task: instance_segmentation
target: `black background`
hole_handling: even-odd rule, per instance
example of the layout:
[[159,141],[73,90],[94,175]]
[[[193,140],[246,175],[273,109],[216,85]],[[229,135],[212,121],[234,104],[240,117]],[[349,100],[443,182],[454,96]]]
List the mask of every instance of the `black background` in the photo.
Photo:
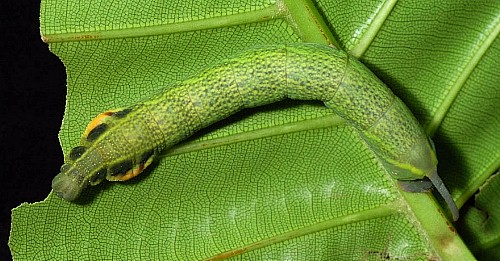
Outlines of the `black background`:
[[12,258],[7,243],[10,231],[11,215],[11,209],[26,201],[31,203],[43,200],[49,193],[51,189],[51,180],[58,172],[59,168],[63,161],[63,154],[57,137],[61,124],[64,110],[66,87],[66,78],[64,66],[58,58],[48,50],[48,45],[42,42],[39,33],[39,0],[0,0],[0,147],[0,197],[1,203],[0,226],[0,260],[8,260]]

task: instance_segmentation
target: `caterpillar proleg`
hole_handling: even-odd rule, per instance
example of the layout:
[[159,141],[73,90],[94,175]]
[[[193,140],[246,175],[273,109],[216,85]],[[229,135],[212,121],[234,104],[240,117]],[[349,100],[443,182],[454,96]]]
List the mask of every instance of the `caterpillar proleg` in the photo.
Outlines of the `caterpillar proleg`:
[[458,219],[458,209],[437,174],[437,161],[435,153],[424,131],[410,111],[398,97],[364,65],[343,51],[323,45],[302,43],[286,45],[260,47],[248,50],[206,69],[183,81],[175,83],[163,92],[127,108],[105,112],[100,115],[89,124],[81,139],[80,145],[72,149],[66,158],[59,174],[53,179],[52,188],[57,195],[69,201],[75,200],[86,186],[99,184],[104,179],[113,181],[133,178],[149,165],[160,152],[187,138],[199,130],[225,118],[245,108],[251,108],[276,102],[287,98],[301,100],[319,100],[354,127],[378,157],[393,177],[398,180],[420,180],[428,176],[449,206],[454,220]]

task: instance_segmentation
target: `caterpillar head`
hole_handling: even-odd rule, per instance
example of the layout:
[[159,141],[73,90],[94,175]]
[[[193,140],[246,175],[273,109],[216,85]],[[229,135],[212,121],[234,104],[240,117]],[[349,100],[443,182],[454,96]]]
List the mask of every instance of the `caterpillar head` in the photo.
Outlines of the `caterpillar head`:
[[65,159],[65,164],[61,167],[60,172],[52,181],[52,187],[57,196],[69,201],[72,201],[78,197],[83,189],[89,185],[95,185],[99,183],[105,178],[107,173],[106,168],[102,167],[102,158],[94,150],[88,149],[92,144],[98,138],[107,131],[108,127],[106,123],[109,119],[122,118],[131,110],[110,110],[102,113],[89,122],[82,136],[81,145],[73,148]]
[[[88,185],[96,185],[105,179],[112,181],[124,181],[133,178],[142,172],[145,168],[151,164],[155,155],[155,150],[146,147],[144,151],[138,150],[134,150],[129,153],[108,153],[124,146],[128,147],[130,144],[126,142],[118,142],[123,140],[124,133],[132,134],[135,138],[136,125],[132,124],[128,124],[120,125],[122,128],[113,128],[122,123],[128,123],[133,121],[119,121],[132,111],[131,109],[118,109],[101,113],[89,123],[81,138],[80,145],[72,149],[65,159],[65,163],[61,168],[60,173],[52,180],[52,187],[56,195],[66,200],[70,201],[75,200]],[[109,142],[110,139],[116,142]],[[106,160],[102,157],[106,155]],[[115,135],[119,135],[117,139]]]
[[66,200],[71,201],[75,200],[80,194],[82,190],[86,187],[88,183],[83,180],[84,175],[77,169],[68,164],[64,164],[61,168],[61,172],[57,175],[56,175],[52,181],[52,188],[55,194],[60,197]]
[[66,200],[71,201],[75,200],[80,195],[81,191],[89,185],[95,185],[101,182],[105,178],[107,173],[106,168],[100,166],[102,161],[99,155],[92,150],[88,150],[83,146],[78,146],[72,149],[65,164],[63,164],[58,175],[56,175],[52,181],[52,189],[56,195]]

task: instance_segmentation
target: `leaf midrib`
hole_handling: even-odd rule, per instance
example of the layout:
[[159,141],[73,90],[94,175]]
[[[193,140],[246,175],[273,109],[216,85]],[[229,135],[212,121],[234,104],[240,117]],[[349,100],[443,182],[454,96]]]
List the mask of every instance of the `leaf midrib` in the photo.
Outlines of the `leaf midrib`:
[[274,136],[283,135],[296,132],[327,128],[344,124],[346,121],[339,116],[333,115],[325,115],[317,118],[288,123],[255,130],[242,132],[236,134],[208,140],[198,140],[182,143],[170,149],[163,154],[162,157],[177,155],[222,146],[253,140]]
[[89,31],[72,33],[49,34],[45,35],[41,32],[43,41],[47,43],[80,41],[112,39],[151,36],[203,30],[247,24],[262,22],[279,18],[281,17],[283,13],[276,4],[274,4],[261,9],[229,15],[183,22],[158,25],[146,26],[140,25],[130,28],[106,30]]
[[401,201],[395,200],[386,204],[370,209],[359,211],[343,216],[333,218],[307,226],[303,227],[281,234],[254,242],[248,245],[243,246],[220,253],[205,260],[221,260],[236,256],[246,252],[272,245],[288,240],[315,233],[335,227],[359,222],[367,220],[380,218],[392,215],[398,212],[398,210],[401,206]]
[[500,16],[497,16],[495,20],[490,24],[494,25],[488,28],[491,30],[485,30],[484,34],[486,37],[482,38],[482,41],[478,41],[477,47],[473,53],[468,57],[468,61],[465,62],[465,66],[461,72],[457,76],[453,83],[451,85],[449,91],[442,101],[437,109],[434,113],[429,123],[426,127],[426,133],[432,137],[439,127],[459,94],[466,84],[466,83],[482,59],[494,42],[498,37],[500,33]]

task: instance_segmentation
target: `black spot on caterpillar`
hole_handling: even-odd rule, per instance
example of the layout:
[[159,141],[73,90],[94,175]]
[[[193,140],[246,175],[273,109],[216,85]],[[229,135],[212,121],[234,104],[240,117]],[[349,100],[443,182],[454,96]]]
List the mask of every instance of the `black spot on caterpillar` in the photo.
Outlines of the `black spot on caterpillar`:
[[91,177],[89,181],[90,184],[93,185],[99,184],[100,182],[106,178],[107,173],[107,169],[104,167],[102,168],[96,172],[96,174]]
[[422,128],[404,103],[364,65],[343,51],[317,44],[292,44],[288,45],[262,47],[249,50],[202,71],[197,75],[175,84],[163,92],[123,110],[109,111],[101,114],[89,124],[82,138],[80,146],[87,148],[82,152],[69,157],[52,183],[53,189],[58,196],[70,201],[78,197],[85,186],[97,184],[104,179],[104,173],[109,181],[126,180],[134,177],[147,167],[162,150],[169,148],[203,128],[227,117],[245,108],[251,108],[272,103],[288,98],[302,100],[319,100],[357,129],[360,135],[380,159],[392,176],[399,181],[418,180],[428,177],[446,201],[455,221],[458,217],[458,211],[448,191],[437,174],[437,160],[434,150]]
[[131,110],[132,109],[126,109],[118,111],[117,111],[112,114],[113,117],[122,118],[126,116]]
[[71,161],[75,161],[80,157],[83,155],[86,150],[86,147],[82,146],[76,146],[78,147],[74,147],[70,152],[69,157]]
[[97,139],[100,135],[104,133],[107,129],[108,128],[106,124],[102,123],[101,123],[90,131],[87,136],[87,140],[91,142]]

